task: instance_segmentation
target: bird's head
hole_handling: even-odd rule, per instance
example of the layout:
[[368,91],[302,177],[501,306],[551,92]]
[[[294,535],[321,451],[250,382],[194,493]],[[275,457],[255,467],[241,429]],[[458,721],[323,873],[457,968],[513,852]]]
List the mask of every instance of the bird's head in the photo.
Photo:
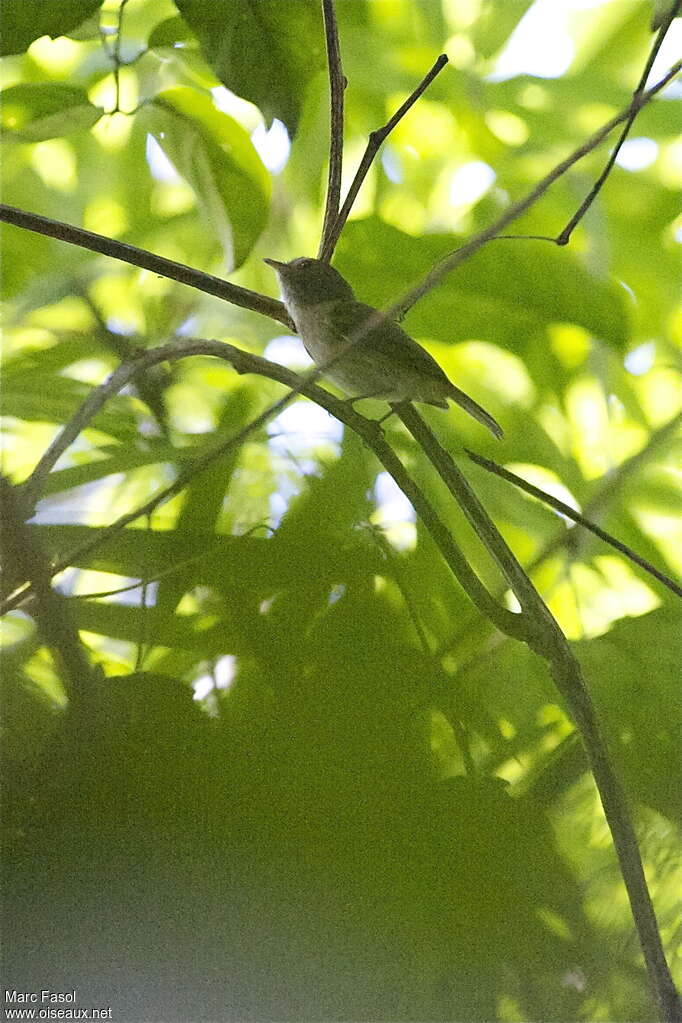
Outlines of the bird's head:
[[281,285],[285,303],[293,302],[298,306],[309,306],[329,301],[344,300],[352,300],[354,296],[352,288],[339,272],[322,260],[306,257],[301,257],[288,262],[281,262],[267,257],[264,261],[276,271]]

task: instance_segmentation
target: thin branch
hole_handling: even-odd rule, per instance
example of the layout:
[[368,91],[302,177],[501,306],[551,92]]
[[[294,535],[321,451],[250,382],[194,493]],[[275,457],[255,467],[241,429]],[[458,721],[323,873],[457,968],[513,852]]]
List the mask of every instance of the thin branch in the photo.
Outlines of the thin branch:
[[[679,426],[682,422],[682,411],[651,434],[647,444],[639,451],[623,462],[607,476],[597,493],[586,502],[584,509],[585,517],[592,517],[610,501],[614,495],[640,467],[648,461],[657,448],[677,435]],[[558,550],[567,545],[573,537],[573,533],[565,528],[551,539],[525,567],[526,572],[530,575]],[[476,617],[471,613],[459,623],[457,631],[447,644],[447,650],[451,652],[456,649],[461,642],[465,642],[471,631],[476,625]]]
[[[611,499],[614,494],[641,465],[648,460],[655,449],[670,438],[675,436],[682,421],[682,412],[679,412],[652,434],[647,443],[642,449],[623,462],[605,479],[604,484],[599,490],[585,505],[584,512],[587,517],[593,516]],[[570,535],[565,529],[560,535],[549,541],[528,566],[528,572],[533,571],[558,549],[567,544]]]
[[[620,135],[601,174],[579,208],[565,227],[556,238],[556,244],[563,246],[567,245],[573,231],[594,201],[608,177],[613,167],[637,115],[639,108],[633,108],[626,120]],[[682,0],[678,0],[664,17],[639,82],[633,94],[633,100],[637,99],[643,92],[653,65],[672,22],[682,7]]]
[[333,250],[333,244],[327,252],[327,239],[331,236],[339,211],[342,173],[342,166],[344,131],[344,92],[347,82],[342,69],[338,29],[334,0],[322,0],[330,89],[330,141],[328,179],[325,212],[318,258],[328,261]]
[[26,517],[30,517],[41,493],[44,482],[61,456],[70,446],[87,426],[109,398],[120,391],[143,368],[140,360],[120,364],[104,382],[93,389],[78,410],[57,435],[45,451],[31,474],[20,487],[23,510]]
[[609,500],[617,490],[647,462],[655,450],[672,439],[677,438],[679,428],[682,424],[682,410],[650,434],[648,441],[642,448],[620,464],[603,479],[603,484],[598,492],[586,503],[585,512],[589,515],[593,514]]
[[555,682],[578,728],[598,791],[620,866],[651,987],[661,1020],[667,1023],[682,1023],[682,1007],[665,956],[657,920],[649,892],[627,799],[613,768],[606,743],[599,726],[595,709],[579,665],[557,625],[556,646],[552,645],[545,655]]
[[131,245],[77,227],[0,203],[0,220],[10,224],[70,243],[97,253],[121,260],[217,297],[233,304],[265,315],[281,323],[291,330],[294,326],[282,303],[260,293],[232,284],[214,276]]
[[682,587],[675,582],[628,546],[604,530],[589,519],[559,499],[535,486],[493,461],[466,449],[467,456],[476,464],[543,502],[588,530],[650,574],[676,595],[682,597]]
[[[94,388],[71,419],[53,440],[30,475],[21,486],[25,517],[30,517],[41,492],[45,480],[58,460],[107,401],[140,373],[164,361],[172,362],[178,359],[195,355],[209,355],[229,361],[238,373],[254,372],[285,383],[292,381],[290,392],[268,408],[244,429],[249,432],[258,428],[281,411],[301,393],[309,395],[309,386],[319,379],[328,363],[318,366],[302,376],[292,374],[283,367],[251,355],[236,347],[223,342],[203,339],[193,339],[180,343],[174,343],[141,352],[132,360],[122,364],[101,384]],[[340,353],[335,353],[329,363],[336,361]],[[216,449],[217,455],[209,457],[210,462],[223,450]],[[266,372],[261,371],[263,366],[269,367]],[[276,375],[280,369],[285,376]]]
[[437,286],[443,278],[491,240],[499,235],[508,225],[516,220],[540,199],[553,183],[582,158],[598,146],[615,127],[627,120],[633,111],[637,112],[670,82],[682,69],[682,61],[677,61],[656,85],[635,97],[627,107],[598,130],[585,142],[561,162],[533,188],[527,196],[511,206],[493,223],[481,231],[466,243],[441,259],[405,296],[384,314],[399,319],[420,299]]
[[333,226],[325,236],[325,243],[319,258],[330,259],[363,182],[378,151],[388,135],[424,92],[448,62],[446,54],[441,54],[425,77],[385,125],[370,134],[367,146],[339,213]]
[[532,650],[546,661],[556,685],[581,734],[619,861],[653,992],[664,1020],[682,1021],[682,1011],[666,959],[642,864],[636,837],[625,795],[613,768],[592,701],[577,661],[557,622],[499,532],[460,471],[412,406],[406,403],[395,406],[395,411],[430,459],[488,550],[504,572],[522,608],[522,614],[516,617],[524,633],[523,638]]
[[35,532],[25,525],[15,489],[4,475],[0,474],[0,503],[3,528],[1,534],[2,560],[6,571],[16,578],[29,579],[35,598],[35,617],[41,638],[52,650],[60,670],[69,703],[75,708],[84,708],[93,696],[94,678],[93,668],[82,645],[76,628],[71,619],[67,601],[51,585],[51,567],[38,542]]

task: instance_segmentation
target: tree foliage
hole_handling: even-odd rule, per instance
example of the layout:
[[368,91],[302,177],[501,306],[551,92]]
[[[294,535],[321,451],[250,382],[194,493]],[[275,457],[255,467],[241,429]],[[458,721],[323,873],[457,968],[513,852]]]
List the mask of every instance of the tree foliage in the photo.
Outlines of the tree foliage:
[[[541,658],[494,629],[458,586],[428,530],[360,439],[301,394],[277,417],[199,472],[170,501],[116,533],[102,530],[170,483],[218,440],[235,436],[284,392],[282,385],[203,355],[149,370],[106,403],[45,477],[35,514],[20,533],[40,572],[57,563],[56,589],[95,669],[82,706],[67,685],[59,648],[39,628],[40,594],[6,614],[3,654],[5,852],[11,886],[4,908],[14,941],[5,954],[6,989],[76,990],[82,1006],[111,1005],[115,1019],[644,1020],[655,1014],[616,859],[579,736]],[[679,92],[673,87],[642,108],[617,165],[566,248],[530,237],[489,242],[410,309],[402,325],[505,427],[499,443],[456,409],[424,413],[541,592],[577,654],[633,813],[669,963],[680,977],[679,861],[680,796],[679,603],[665,585],[590,534],[466,459],[464,447],[481,452],[578,508],[669,576],[679,571],[680,339],[677,185],[680,181]],[[274,297],[277,285],[261,258],[315,254],[323,217],[329,111],[323,23],[314,0],[118,0],[27,3],[3,0],[3,199],[14,206],[94,231]],[[574,57],[555,77],[502,69],[531,2],[346,0],[337,4],[346,88],[345,186],[371,132],[385,123],[444,50],[451,62],[392,132],[373,164],[333,260],[365,302],[390,307],[443,256],[489,223],[630,100],[651,48],[652,4],[639,0],[576,9],[569,27]],[[111,371],[143,349],[192,337],[216,338],[301,370],[308,358],[281,322],[142,269],[3,223],[5,324],[3,472],[17,485],[27,480],[51,440]],[[413,439],[394,416],[382,428],[486,585],[505,599],[506,584]],[[514,224],[515,235],[556,237],[604,166],[603,147],[592,150]],[[2,599],[28,578],[16,549]]]

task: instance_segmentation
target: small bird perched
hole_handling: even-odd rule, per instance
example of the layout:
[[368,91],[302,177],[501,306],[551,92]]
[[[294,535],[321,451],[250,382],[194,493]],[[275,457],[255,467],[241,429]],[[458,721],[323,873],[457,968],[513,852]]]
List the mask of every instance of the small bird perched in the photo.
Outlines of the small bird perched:
[[[391,402],[418,401],[446,409],[450,398],[499,438],[503,432],[496,420],[470,397],[451,383],[434,359],[395,322],[371,307],[357,301],[351,287],[339,272],[321,260],[303,257],[286,262],[265,258],[265,262],[277,271],[285,305],[310,356],[339,387],[357,398],[375,397]],[[373,320],[364,333],[362,326]]]

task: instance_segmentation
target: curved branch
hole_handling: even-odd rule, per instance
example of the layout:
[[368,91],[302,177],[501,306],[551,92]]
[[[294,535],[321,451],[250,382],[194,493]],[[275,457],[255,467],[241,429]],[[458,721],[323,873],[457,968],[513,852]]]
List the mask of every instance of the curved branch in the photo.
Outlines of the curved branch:
[[[239,373],[255,373],[283,384],[290,389],[280,400],[271,405],[234,436],[205,452],[184,469],[173,482],[144,504],[103,529],[98,536],[54,565],[51,571],[56,574],[139,518],[150,513],[185,487],[199,473],[228,451],[234,449],[283,409],[301,393],[312,399],[361,436],[413,505],[458,581],[478,609],[504,633],[515,638],[524,638],[526,630],[521,616],[502,607],[487,591],[423,492],[413,480],[386,441],[376,423],[359,415],[349,403],[336,398],[312,382],[321,374],[317,369],[304,378],[281,366],[222,342],[204,339],[194,339],[178,344],[169,344],[144,353],[132,363],[120,367],[86,399],[79,411],[53,444],[50,459],[44,458],[24,486],[31,486],[27,492],[35,497],[58,450],[60,455],[107,400],[138,373],[160,362],[177,360],[195,355],[208,355],[229,361]],[[25,587],[0,605],[0,615],[20,605],[30,588]]]
[[542,502],[591,532],[655,578],[676,595],[682,597],[682,588],[665,574],[624,543],[604,530],[585,516],[564,502],[530,483],[521,477],[493,461],[465,448],[466,455],[476,464]]

